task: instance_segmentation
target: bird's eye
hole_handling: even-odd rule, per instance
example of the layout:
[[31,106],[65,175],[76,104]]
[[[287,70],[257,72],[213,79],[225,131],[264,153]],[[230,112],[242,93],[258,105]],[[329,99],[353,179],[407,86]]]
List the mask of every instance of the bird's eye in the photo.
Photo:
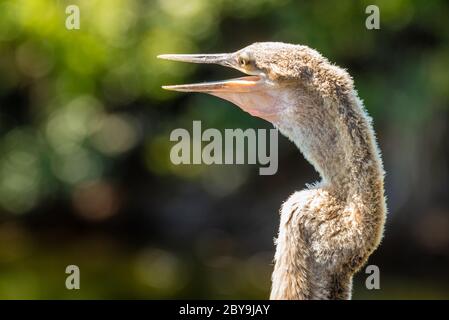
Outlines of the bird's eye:
[[238,63],[240,66],[241,67],[248,67],[252,62],[250,56],[246,53],[242,53],[238,58]]

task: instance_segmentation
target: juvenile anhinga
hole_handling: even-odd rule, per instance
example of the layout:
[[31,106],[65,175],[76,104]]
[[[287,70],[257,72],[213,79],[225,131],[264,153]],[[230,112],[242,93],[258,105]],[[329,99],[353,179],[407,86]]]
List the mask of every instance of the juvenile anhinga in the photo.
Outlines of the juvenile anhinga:
[[165,89],[180,91],[208,93],[233,102],[246,112],[269,121],[298,146],[304,156],[320,174],[322,181],[294,194],[282,205],[279,232],[276,242],[275,264],[272,279],[271,299],[347,299],[351,298],[352,276],[363,266],[382,238],[386,212],[383,181],[384,172],[371,121],[355,91],[352,78],[346,71],[332,64],[316,51],[306,46],[267,42],[253,44],[234,53],[224,54],[162,55],[158,58],[187,62],[219,64],[239,70],[249,76],[229,80],[196,84],[164,86]]

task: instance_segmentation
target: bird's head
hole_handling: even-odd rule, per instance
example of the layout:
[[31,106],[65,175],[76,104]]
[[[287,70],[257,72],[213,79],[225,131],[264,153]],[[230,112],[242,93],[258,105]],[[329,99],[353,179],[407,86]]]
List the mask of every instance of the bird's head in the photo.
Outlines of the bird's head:
[[163,59],[194,63],[217,64],[233,68],[245,73],[247,76],[228,80],[190,84],[164,86],[163,88],[170,90],[189,92],[203,92],[217,96],[232,102],[248,113],[275,123],[286,109],[297,107],[292,105],[292,95],[312,87],[316,75],[325,74],[326,69],[334,67],[316,51],[305,46],[273,42],[263,42],[250,45],[234,53],[216,54],[166,54],[157,56]]

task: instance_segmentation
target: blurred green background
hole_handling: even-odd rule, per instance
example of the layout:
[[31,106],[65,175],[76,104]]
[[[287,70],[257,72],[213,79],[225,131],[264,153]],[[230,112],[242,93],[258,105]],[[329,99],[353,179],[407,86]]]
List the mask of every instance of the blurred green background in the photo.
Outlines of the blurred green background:
[[[196,165],[173,166],[169,159],[169,132],[178,127],[191,128],[193,120],[202,120],[203,127],[228,128],[271,128],[268,123],[250,116],[229,103],[204,95],[184,95],[161,90],[160,85],[225,78],[235,72],[214,66],[200,66],[162,61],[155,58],[158,53],[232,52],[256,41],[279,41],[309,45],[350,72],[374,122],[385,164],[389,213],[384,242],[368,262],[379,266],[381,273],[381,290],[367,290],[364,285],[366,275],[362,271],[354,280],[354,299],[449,298],[449,30],[447,1],[397,1],[181,0],[87,0],[83,1],[29,0],[1,0],[0,5],[0,299],[91,298],[268,298],[274,249],[273,237],[277,234],[279,205],[292,193],[319,178],[292,143],[279,136],[279,172],[273,176],[259,176],[256,165],[212,166]],[[71,264],[79,265],[81,272],[81,289],[70,291],[65,288],[65,267]],[[66,5],[77,4],[81,12],[81,29],[68,31],[65,27]],[[380,7],[381,30],[367,30],[365,9],[371,3]]]

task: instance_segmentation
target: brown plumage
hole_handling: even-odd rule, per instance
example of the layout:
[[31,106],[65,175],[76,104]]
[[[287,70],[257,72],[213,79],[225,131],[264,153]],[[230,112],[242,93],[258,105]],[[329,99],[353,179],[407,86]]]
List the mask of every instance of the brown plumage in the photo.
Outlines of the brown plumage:
[[371,121],[355,91],[352,79],[346,71],[332,64],[316,51],[305,46],[271,42],[253,44],[234,53],[213,55],[164,55],[159,57],[174,60],[201,63],[215,63],[235,68],[251,76],[218,82],[164,87],[171,90],[205,92],[227,99],[251,114],[271,122],[300,149],[304,156],[320,174],[322,181],[302,191],[294,193],[281,207],[279,233],[276,243],[275,264],[272,279],[271,299],[347,299],[351,298],[352,276],[363,266],[382,238],[386,212],[383,182],[384,172]]

